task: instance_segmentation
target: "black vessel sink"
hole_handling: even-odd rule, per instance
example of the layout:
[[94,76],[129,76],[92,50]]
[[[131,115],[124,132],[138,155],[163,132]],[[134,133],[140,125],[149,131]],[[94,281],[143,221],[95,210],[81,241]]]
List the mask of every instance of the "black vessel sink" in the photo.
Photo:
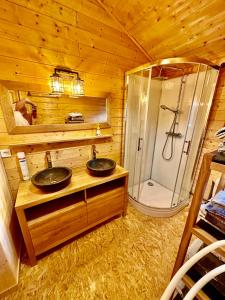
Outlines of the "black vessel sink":
[[116,166],[116,162],[110,159],[104,158],[96,158],[98,159],[93,159],[88,161],[86,165],[88,170],[91,175],[96,176],[106,176],[111,175]]
[[48,168],[38,172],[32,176],[31,181],[33,185],[42,190],[47,191],[53,191],[61,189],[68,185],[70,182],[72,174],[72,170],[70,168],[64,167],[51,167],[53,168]]

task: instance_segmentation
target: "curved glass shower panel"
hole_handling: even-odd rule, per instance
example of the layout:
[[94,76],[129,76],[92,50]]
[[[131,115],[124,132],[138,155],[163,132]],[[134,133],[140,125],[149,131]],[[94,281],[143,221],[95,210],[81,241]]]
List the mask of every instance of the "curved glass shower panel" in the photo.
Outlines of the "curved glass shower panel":
[[191,142],[189,150],[189,157],[185,165],[183,174],[178,173],[178,179],[181,181],[180,186],[177,185],[176,188],[177,192],[179,192],[179,196],[178,200],[174,199],[175,206],[184,201],[188,201],[191,193],[196,173],[196,168],[198,164],[200,157],[202,147],[208,118],[212,102],[217,80],[218,75],[218,71],[206,65],[202,65],[199,76],[198,90],[196,92],[194,102],[194,107],[191,118],[189,124],[187,139],[189,139]]
[[193,142],[192,139],[193,131],[196,120],[197,114],[199,108],[202,91],[206,75],[207,66],[198,64],[197,69],[193,68],[193,73],[188,75],[189,79],[189,83],[193,86],[189,86],[189,90],[192,89],[192,95],[188,92],[188,97],[184,96],[184,102],[189,103],[189,108],[185,110],[188,112],[188,125],[185,130],[185,138],[182,150],[182,154],[180,158],[180,165],[177,174],[175,187],[172,205],[173,207],[177,205],[181,188],[181,186],[186,166],[187,162],[189,158],[190,148]]
[[133,199],[138,200],[140,191],[141,188],[140,181],[142,165],[143,165],[142,160],[144,141],[146,126],[146,116],[148,109],[149,76],[150,72],[148,71],[141,71],[143,72],[138,72],[127,77],[127,105],[126,128],[125,153],[125,165],[129,171],[129,179],[128,186],[129,194]]

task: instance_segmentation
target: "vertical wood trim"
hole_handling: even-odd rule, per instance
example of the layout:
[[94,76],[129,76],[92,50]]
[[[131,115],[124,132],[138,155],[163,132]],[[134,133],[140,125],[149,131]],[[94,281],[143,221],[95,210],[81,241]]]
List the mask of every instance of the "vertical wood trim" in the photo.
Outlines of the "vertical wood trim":
[[36,264],[36,260],[35,253],[31,237],[28,227],[24,211],[25,210],[16,208],[16,211],[18,219],[23,236],[26,247],[30,262],[31,266],[35,265]]
[[124,189],[125,189],[124,198],[124,204],[123,217],[125,217],[127,213],[128,199],[128,176],[130,175],[126,175],[125,179],[124,177],[125,182]]

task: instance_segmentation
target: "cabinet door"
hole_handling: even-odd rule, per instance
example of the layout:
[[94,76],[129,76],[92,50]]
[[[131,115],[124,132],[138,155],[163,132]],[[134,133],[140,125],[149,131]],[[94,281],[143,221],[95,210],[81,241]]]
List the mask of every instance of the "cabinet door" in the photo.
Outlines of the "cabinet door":
[[80,231],[87,226],[87,217],[86,202],[82,201],[65,208],[58,211],[28,222],[29,227],[36,255],[37,255],[63,242],[76,235]]
[[101,193],[92,197],[91,196],[87,198],[88,223],[89,225],[92,224],[96,223],[101,220],[109,218],[122,213],[123,212],[124,204],[124,197],[125,193],[124,191],[124,187],[119,187],[108,191],[104,193]]

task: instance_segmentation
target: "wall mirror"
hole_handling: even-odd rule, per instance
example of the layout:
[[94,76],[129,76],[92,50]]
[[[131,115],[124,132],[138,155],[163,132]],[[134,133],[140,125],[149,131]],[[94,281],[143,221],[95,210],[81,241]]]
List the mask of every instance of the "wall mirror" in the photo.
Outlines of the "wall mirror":
[[98,97],[90,97],[86,96],[78,97],[71,97],[63,95],[59,96],[52,95],[45,93],[30,92],[15,90],[8,90],[7,97],[1,97],[1,105],[8,132],[13,134],[45,132],[60,131],[93,129],[95,129],[99,123],[101,128],[106,128],[110,127],[110,97],[109,95],[104,98]]

